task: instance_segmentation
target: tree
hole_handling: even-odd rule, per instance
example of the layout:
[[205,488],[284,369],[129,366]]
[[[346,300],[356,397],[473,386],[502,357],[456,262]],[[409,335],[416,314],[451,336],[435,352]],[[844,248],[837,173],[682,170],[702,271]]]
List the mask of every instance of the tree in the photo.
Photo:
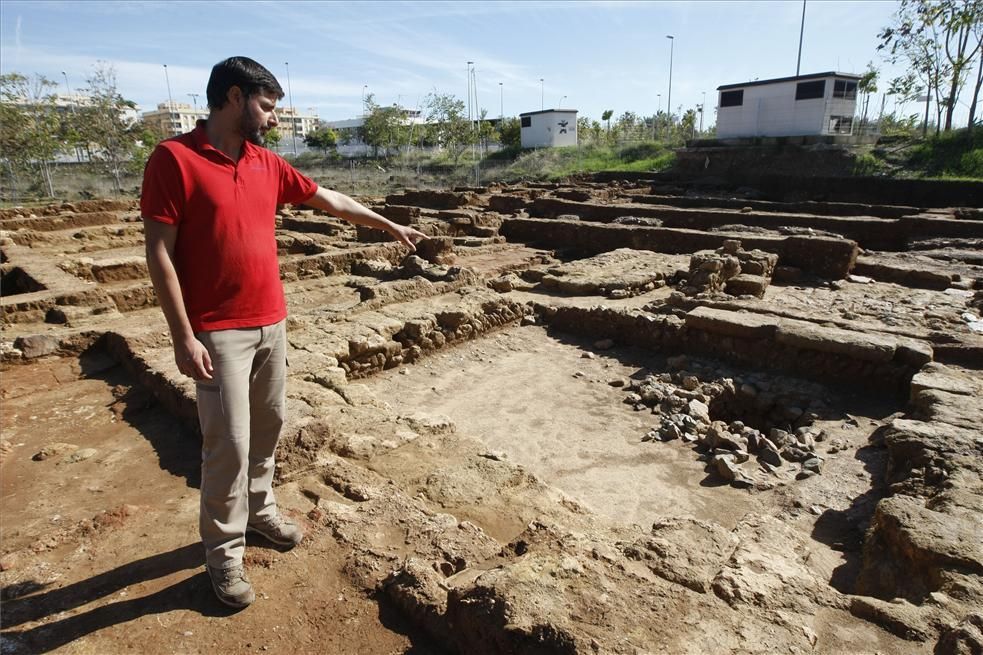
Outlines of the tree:
[[616,129],[618,133],[622,138],[627,139],[635,138],[639,122],[638,116],[634,112],[626,111],[616,120]]
[[610,124],[610,120],[615,112],[611,109],[602,112],[601,120],[606,122],[607,126],[607,130],[609,133],[611,128]]
[[[878,35],[881,42],[877,49],[887,51],[889,60],[895,63],[900,59],[905,59],[927,89],[926,95],[935,95],[938,131],[942,126],[942,112],[945,111],[944,130],[950,130],[957,99],[973,60],[983,50],[983,31],[979,25],[983,20],[983,0],[902,0],[893,25],[885,28]],[[974,92],[973,115],[978,94]]]
[[979,54],[979,63],[977,67],[977,72],[976,81],[974,86],[967,127],[969,131],[973,130],[975,123],[976,110],[978,105],[981,88],[983,85],[983,20],[977,20],[973,27],[973,33]]
[[424,101],[426,120],[431,126],[434,141],[439,145],[449,151],[456,165],[467,146],[475,143],[476,133],[471,122],[465,115],[465,103],[449,94],[441,94],[436,92],[427,95]]
[[502,121],[499,128],[500,142],[504,147],[517,148],[521,146],[521,129],[519,120],[514,117],[509,117]]
[[53,90],[58,84],[41,75],[36,75],[31,79],[18,73],[0,74],[0,151],[8,162],[11,171],[15,168],[25,171],[31,171],[37,173],[39,185],[49,197],[54,197],[50,163],[62,144],[59,138],[61,127]]
[[380,106],[374,102],[374,94],[369,94],[365,101],[367,112],[362,128],[365,143],[373,147],[377,156],[380,147],[386,148],[387,155],[390,148],[408,144],[408,133],[405,127],[405,111],[395,106]]
[[877,92],[877,80],[879,72],[874,66],[873,62],[869,62],[866,70],[861,77],[857,84],[857,89],[863,98],[862,102],[863,106],[861,120],[861,125],[865,127],[867,120],[867,115],[870,97],[873,94]]
[[263,145],[270,149],[275,151],[278,147],[282,140],[282,135],[280,131],[277,127],[274,127],[266,132],[266,133],[263,137]]
[[691,109],[686,110],[681,119],[679,127],[681,134],[685,137],[695,134],[697,119],[697,114],[696,110],[691,108]]
[[91,158],[112,177],[116,194],[121,192],[121,178],[124,173],[141,171],[146,161],[146,153],[140,142],[140,124],[128,117],[135,112],[135,103],[122,97],[117,89],[115,69],[105,62],[99,62],[93,73],[87,80],[88,103],[80,107],[76,115],[79,121],[79,132],[86,143],[91,144]]
[[337,146],[338,140],[338,133],[331,128],[325,126],[307,134],[304,139],[307,146],[313,148],[319,149],[326,155]]

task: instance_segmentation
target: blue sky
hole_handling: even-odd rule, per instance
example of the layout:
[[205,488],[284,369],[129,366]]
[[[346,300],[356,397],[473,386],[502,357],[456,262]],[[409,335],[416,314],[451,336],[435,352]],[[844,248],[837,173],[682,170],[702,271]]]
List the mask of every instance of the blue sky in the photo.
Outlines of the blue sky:
[[[572,2],[291,2],[182,2],[1,0],[0,5],[0,71],[42,74],[64,84],[63,70],[73,88],[81,87],[99,59],[113,64],[122,94],[147,109],[168,99],[163,64],[167,64],[173,101],[193,102],[188,93],[198,93],[201,106],[210,66],[229,55],[247,55],[266,65],[287,89],[287,61],[294,106],[303,109],[314,107],[323,119],[335,120],[359,115],[364,86],[381,103],[414,107],[431,91],[467,96],[466,61],[475,61],[479,105],[496,117],[504,104],[505,115],[562,105],[598,120],[603,109],[649,115],[667,103],[672,33],[672,106],[690,108],[707,97],[707,124],[712,121],[717,85],[795,74],[802,2],[798,0],[668,2],[582,1]],[[899,3],[892,0],[807,0],[802,73],[835,70],[860,73],[871,60],[882,70],[882,90],[900,69],[883,62],[876,51],[878,30],[888,24]],[[910,104],[905,113],[919,111]]]

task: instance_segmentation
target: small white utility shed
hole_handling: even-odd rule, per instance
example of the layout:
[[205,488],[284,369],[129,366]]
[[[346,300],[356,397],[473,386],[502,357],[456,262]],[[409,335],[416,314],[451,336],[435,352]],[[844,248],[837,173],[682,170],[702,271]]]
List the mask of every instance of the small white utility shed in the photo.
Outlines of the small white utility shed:
[[852,134],[859,75],[833,72],[811,74],[719,86],[716,130],[718,138],[730,138],[764,136],[837,135]]
[[520,131],[521,147],[526,148],[575,146],[578,144],[577,129],[577,110],[561,109],[551,109],[520,114]]

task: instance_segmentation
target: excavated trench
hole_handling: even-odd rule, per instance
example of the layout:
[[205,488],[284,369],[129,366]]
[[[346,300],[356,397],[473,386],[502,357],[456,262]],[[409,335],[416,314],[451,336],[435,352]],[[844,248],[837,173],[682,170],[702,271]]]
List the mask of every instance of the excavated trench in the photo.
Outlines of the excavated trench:
[[[973,609],[983,597],[979,488],[983,443],[979,441],[981,339],[976,333],[983,277],[973,245],[983,234],[983,221],[972,211],[716,196],[677,180],[405,191],[374,204],[381,213],[432,235],[415,258],[371,232],[290,208],[278,215],[278,250],[290,311],[288,410],[277,471],[280,505],[309,528],[309,541],[288,560],[250,544],[247,564],[269,591],[275,615],[289,618],[308,639],[351,639],[324,614],[297,611],[312,601],[336,613],[345,594],[374,593],[386,609],[377,616],[360,604],[366,653],[410,646],[465,652],[773,652],[780,650],[920,652],[933,642],[946,653],[975,642]],[[17,502],[1,559],[5,599],[59,606],[43,589],[63,578],[86,589],[87,561],[122,567],[149,554],[141,540],[113,537],[161,521],[193,544],[194,494],[185,492],[197,459],[193,384],[178,374],[141,257],[133,205],[81,204],[2,215],[5,421],[17,424],[16,440],[4,436],[4,503]],[[5,643],[46,651],[43,613],[30,611],[4,632]],[[98,624],[68,633],[106,647],[127,642],[126,633]],[[236,651],[235,636],[216,633],[179,602],[188,629]],[[256,641],[277,627],[245,612],[231,620]],[[135,453],[133,435],[116,434],[109,424],[136,429],[158,456]],[[315,642],[281,640],[275,645],[293,653]],[[85,368],[106,379],[98,389],[86,381]],[[411,629],[383,616],[395,607]],[[81,419],[69,418],[75,406],[93,408]],[[59,503],[78,511],[50,518]],[[169,572],[199,565],[192,555]],[[151,496],[175,511],[166,519]],[[79,423],[70,440],[60,424]],[[31,414],[32,402],[55,408]],[[45,379],[35,400],[28,388]]]

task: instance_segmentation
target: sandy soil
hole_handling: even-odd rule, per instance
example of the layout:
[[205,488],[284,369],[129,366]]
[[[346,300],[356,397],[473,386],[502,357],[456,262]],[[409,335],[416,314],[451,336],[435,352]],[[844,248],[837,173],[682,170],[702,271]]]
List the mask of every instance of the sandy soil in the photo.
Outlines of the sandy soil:
[[[77,360],[53,358],[3,370],[3,438],[9,445],[2,460],[2,519],[4,552],[14,552],[3,560],[3,653],[217,653],[288,652],[418,654],[437,653],[396,613],[355,587],[343,572],[346,553],[304,518],[311,502],[289,485],[280,490],[281,505],[311,530],[307,540],[291,552],[280,552],[261,540],[249,538],[246,560],[259,599],[247,612],[231,612],[215,601],[203,568],[204,556],[197,533],[199,445],[108,357],[98,355]],[[59,453],[37,462],[32,457],[46,448]],[[96,450],[80,462],[71,459],[88,448]]]

